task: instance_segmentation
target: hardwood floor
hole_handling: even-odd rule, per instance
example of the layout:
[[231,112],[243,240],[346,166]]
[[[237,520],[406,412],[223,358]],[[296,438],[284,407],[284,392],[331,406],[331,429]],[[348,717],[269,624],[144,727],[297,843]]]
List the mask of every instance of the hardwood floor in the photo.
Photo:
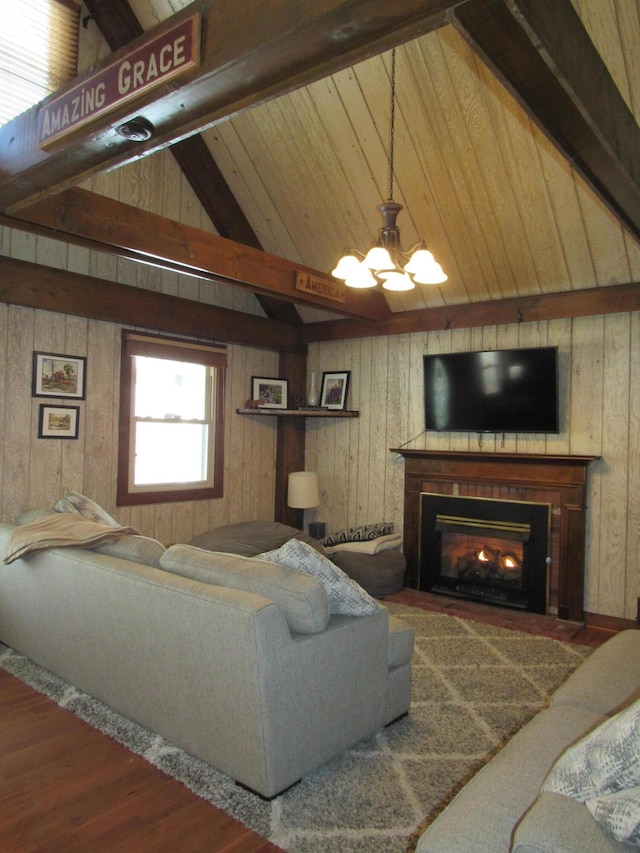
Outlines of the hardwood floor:
[[476,621],[568,642],[595,647],[601,645],[614,634],[614,630],[588,627],[581,623],[565,621],[548,616],[480,603],[462,598],[449,597],[407,588],[387,597],[388,601]]
[[159,851],[234,853],[277,853],[280,849],[193,794],[189,790],[122,746],[0,669],[0,850],[6,853],[89,851],[96,853]]
[[[0,850],[4,853],[76,853],[175,851],[182,853],[277,853],[279,849],[197,796],[156,768],[0,669]],[[460,602],[405,590],[389,600],[494,623],[498,619],[509,626],[538,633],[565,631],[567,641],[597,647],[612,635],[610,631],[577,627],[570,631],[556,620]]]

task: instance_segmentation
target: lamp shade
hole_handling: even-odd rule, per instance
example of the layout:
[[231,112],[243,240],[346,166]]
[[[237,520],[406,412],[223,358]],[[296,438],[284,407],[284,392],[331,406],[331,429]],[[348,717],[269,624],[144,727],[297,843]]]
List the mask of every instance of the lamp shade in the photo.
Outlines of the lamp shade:
[[290,473],[288,479],[288,498],[287,502],[289,507],[304,509],[316,507],[320,504],[318,481],[316,472],[299,471]]

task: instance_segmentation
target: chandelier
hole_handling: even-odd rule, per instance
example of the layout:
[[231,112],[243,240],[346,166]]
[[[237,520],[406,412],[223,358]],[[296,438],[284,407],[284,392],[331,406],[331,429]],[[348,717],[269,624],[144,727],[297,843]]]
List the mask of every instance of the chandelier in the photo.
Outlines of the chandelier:
[[437,284],[446,281],[447,277],[422,239],[407,252],[402,250],[400,240],[400,230],[396,223],[396,219],[403,206],[393,201],[394,167],[396,50],[392,51],[391,80],[391,106],[389,172],[389,196],[387,201],[378,207],[384,219],[384,224],[375,243],[366,255],[356,249],[348,248],[332,272],[333,276],[344,281],[347,286],[354,288],[371,288],[381,284],[386,290],[403,291],[414,289],[415,284]]

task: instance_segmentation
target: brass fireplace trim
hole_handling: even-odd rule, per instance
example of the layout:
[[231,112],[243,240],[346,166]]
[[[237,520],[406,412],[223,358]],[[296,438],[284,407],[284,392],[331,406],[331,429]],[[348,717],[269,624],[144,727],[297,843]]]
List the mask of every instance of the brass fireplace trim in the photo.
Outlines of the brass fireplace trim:
[[469,529],[485,531],[489,534],[494,533],[500,534],[500,537],[514,541],[525,542],[529,541],[531,534],[531,524],[503,521],[496,521],[485,519],[475,519],[463,516],[460,517],[437,513],[435,520],[435,529],[440,531],[444,530],[464,533],[468,533]]

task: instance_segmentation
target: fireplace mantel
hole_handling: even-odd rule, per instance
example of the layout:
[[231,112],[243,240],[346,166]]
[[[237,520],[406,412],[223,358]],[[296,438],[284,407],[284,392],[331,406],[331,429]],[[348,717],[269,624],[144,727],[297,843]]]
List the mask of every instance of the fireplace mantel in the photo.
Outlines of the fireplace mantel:
[[586,531],[586,486],[588,465],[600,457],[595,456],[413,450],[391,448],[391,452],[401,454],[405,461],[404,540],[403,546],[407,564],[406,585],[413,588],[420,588],[419,528],[420,524],[420,493],[425,492],[545,503],[551,505],[551,559],[549,580],[548,613],[574,621],[583,621],[585,539]]

